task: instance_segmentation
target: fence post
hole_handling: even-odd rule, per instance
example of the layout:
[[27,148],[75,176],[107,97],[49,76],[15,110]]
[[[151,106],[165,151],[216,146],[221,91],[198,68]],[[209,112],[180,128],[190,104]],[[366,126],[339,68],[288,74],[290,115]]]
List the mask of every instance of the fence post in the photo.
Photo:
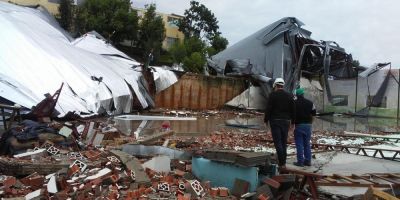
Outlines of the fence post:
[[357,74],[356,79],[356,84],[355,99],[355,109],[354,113],[358,112],[357,111],[357,107],[358,95],[358,67],[356,70]]
[[399,82],[397,82],[398,88],[398,93],[397,108],[397,126],[399,123],[399,113],[400,115],[399,111],[400,101],[400,69],[398,69],[398,80]]

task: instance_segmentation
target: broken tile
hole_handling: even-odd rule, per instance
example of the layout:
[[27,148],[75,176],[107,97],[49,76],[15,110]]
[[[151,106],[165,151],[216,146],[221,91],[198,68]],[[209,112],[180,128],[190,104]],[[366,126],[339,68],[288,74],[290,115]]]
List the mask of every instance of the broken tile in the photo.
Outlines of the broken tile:
[[40,196],[41,194],[41,189],[37,189],[39,190],[36,190],[30,193],[25,196],[25,199],[28,200],[34,199]]
[[104,168],[102,169],[95,174],[96,175],[88,176],[85,180],[85,181],[89,181],[103,177],[111,173],[111,169],[108,168]]
[[53,177],[52,175],[48,183],[47,184],[47,190],[48,192],[53,194],[58,192],[57,184],[56,182],[56,178],[53,174]]
[[59,134],[60,134],[66,137],[67,138],[72,134],[73,130],[65,126],[64,126],[59,130]]

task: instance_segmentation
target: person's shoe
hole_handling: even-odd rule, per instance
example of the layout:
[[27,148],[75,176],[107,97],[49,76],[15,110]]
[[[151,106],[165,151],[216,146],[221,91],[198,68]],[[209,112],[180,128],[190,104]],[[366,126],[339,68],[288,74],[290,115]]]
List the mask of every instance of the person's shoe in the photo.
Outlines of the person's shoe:
[[301,167],[305,166],[301,163],[297,162],[293,162],[293,165]]
[[305,161],[304,164],[306,166],[311,166],[311,161]]

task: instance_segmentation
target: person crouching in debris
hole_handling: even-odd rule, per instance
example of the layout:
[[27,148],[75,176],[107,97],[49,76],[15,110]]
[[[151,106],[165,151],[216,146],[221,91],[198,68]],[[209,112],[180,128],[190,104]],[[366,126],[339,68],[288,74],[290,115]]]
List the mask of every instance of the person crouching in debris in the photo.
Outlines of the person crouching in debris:
[[295,101],[296,109],[295,129],[294,134],[297,156],[297,162],[292,163],[297,166],[311,166],[311,144],[310,144],[312,129],[312,122],[313,118],[316,114],[316,110],[313,102],[305,98],[304,97],[304,89],[299,87],[296,91],[296,95],[297,97]]
[[287,150],[287,140],[289,129],[293,129],[293,124],[295,117],[295,105],[294,100],[292,95],[287,92],[283,89],[285,83],[282,78],[276,78],[273,84],[273,92],[269,96],[264,120],[267,125],[269,123],[271,131],[274,144],[278,157],[278,164],[280,168],[284,168],[286,164]]

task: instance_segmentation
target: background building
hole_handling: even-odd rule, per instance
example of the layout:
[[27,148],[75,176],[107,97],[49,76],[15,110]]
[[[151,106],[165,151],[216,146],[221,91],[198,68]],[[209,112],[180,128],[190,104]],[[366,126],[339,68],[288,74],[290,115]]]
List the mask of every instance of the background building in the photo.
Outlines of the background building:
[[[179,41],[183,41],[184,37],[184,34],[178,30],[178,26],[176,25],[179,19],[180,19],[184,16],[182,16],[175,14],[169,14],[157,12],[157,15],[162,17],[165,27],[166,33],[165,31],[166,36],[163,42],[162,47],[162,48],[166,50],[170,48],[173,44]],[[143,17],[143,16],[146,11],[146,9],[133,7],[133,9],[137,11],[139,17]]]
[[[25,6],[35,6],[39,5],[45,8],[52,14],[57,16],[59,13],[58,6],[59,8],[60,0],[0,0],[0,1],[9,2],[20,5]],[[73,4],[75,5],[79,5],[85,1],[83,0],[72,0]]]
[[59,5],[59,0],[2,0],[0,1],[8,2],[24,6],[35,6],[39,5],[47,9],[50,13],[54,15],[58,15],[59,13],[58,9]]
[[356,79],[338,80],[329,80],[334,100],[333,103],[328,103],[326,93],[324,96],[324,112],[349,113],[354,113],[355,111],[359,111],[367,106],[379,89],[384,81],[386,76],[389,72],[393,75],[388,80],[386,91],[384,92],[383,99],[380,105],[376,106],[370,107],[368,114],[371,116],[388,117],[397,117],[400,111],[399,104],[399,85],[396,80],[399,80],[399,69],[382,69],[368,77],[358,77],[358,83]]

